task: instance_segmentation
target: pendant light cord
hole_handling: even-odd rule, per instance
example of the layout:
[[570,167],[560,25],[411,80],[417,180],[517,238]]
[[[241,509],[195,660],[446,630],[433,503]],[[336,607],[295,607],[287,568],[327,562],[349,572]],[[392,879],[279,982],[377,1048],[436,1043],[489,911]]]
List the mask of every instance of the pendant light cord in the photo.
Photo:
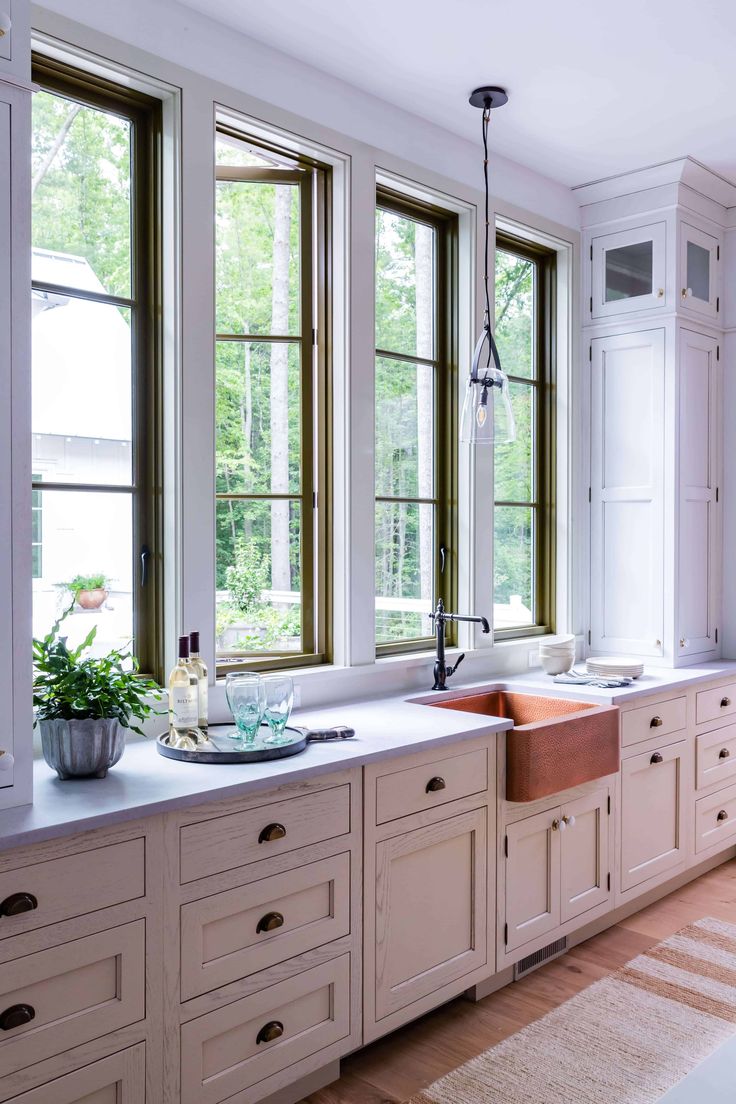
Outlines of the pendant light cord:
[[[485,106],[482,113],[482,134],[484,154],[484,181],[485,203],[484,211],[485,217],[484,258],[484,282],[486,323],[490,331],[491,323],[488,264],[490,227],[489,214],[489,188],[488,165],[488,130],[491,112],[490,107]],[[488,358],[488,364],[490,364],[491,352],[489,347]]]

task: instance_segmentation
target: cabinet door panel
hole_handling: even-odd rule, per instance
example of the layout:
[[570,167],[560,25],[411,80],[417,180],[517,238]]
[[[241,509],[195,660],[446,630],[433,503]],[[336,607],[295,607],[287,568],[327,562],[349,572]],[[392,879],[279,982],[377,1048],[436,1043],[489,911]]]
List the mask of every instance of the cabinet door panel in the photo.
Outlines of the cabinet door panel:
[[376,844],[375,923],[376,955],[375,999],[377,1020],[389,1015],[485,964],[487,957],[487,933],[486,809],[479,809]]
[[552,826],[559,823],[560,809],[553,809],[508,826],[507,832],[506,887],[506,923],[507,929],[506,950],[510,951],[556,928],[560,922],[561,913],[560,890],[560,832]]
[[678,602],[679,634],[678,655],[696,654],[714,649],[717,588],[717,538],[716,497],[718,456],[717,441],[719,374],[716,338],[682,329],[680,343],[680,384],[679,447],[678,452],[680,489]]
[[594,650],[653,656],[662,655],[664,608],[663,580],[664,542],[664,330],[657,329],[596,339],[592,343],[591,554],[592,558],[591,641]]
[[[11,293],[11,105],[0,101],[0,532],[7,535],[12,533],[11,450]],[[13,625],[12,549],[5,539],[0,552],[0,619],[5,627]],[[0,662],[12,694],[13,680],[13,643],[12,632],[5,631],[0,639]],[[13,754],[13,724],[5,725],[0,748]],[[0,773],[0,787],[13,786],[13,772],[11,768]]]
[[601,790],[569,803],[562,810],[562,823],[568,818],[566,828],[561,838],[561,919],[563,923],[603,903],[610,896],[608,845],[608,791]]
[[680,301],[682,307],[705,318],[716,319],[719,312],[718,285],[718,242],[716,238],[686,223],[682,223],[680,227],[679,283]]
[[685,855],[683,825],[683,757],[687,752],[687,743],[682,741],[623,761],[621,771],[621,889],[626,891],[680,864]]
[[145,1099],[145,1043],[131,1047],[14,1098],[11,1104],[141,1104]]
[[654,224],[597,236],[591,241],[591,315],[596,319],[625,315],[633,312],[659,309],[666,306],[666,223]]

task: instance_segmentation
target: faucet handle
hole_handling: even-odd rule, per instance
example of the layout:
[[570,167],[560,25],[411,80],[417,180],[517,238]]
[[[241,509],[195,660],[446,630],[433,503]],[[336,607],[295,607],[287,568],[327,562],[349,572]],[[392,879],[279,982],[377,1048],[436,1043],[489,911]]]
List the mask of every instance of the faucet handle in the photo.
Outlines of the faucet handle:
[[447,673],[448,677],[454,674],[461,663],[465,657],[465,653],[461,653],[458,657],[456,661],[453,666],[447,668]]

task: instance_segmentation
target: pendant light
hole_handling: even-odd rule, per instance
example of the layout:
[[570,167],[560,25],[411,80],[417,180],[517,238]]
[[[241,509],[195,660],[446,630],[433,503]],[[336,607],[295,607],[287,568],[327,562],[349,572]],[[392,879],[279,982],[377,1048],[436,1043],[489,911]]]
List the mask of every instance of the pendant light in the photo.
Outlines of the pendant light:
[[492,109],[503,106],[509,99],[505,90],[494,86],[484,86],[474,90],[469,99],[469,104],[482,110],[482,136],[484,155],[485,232],[484,237],[484,295],[485,301],[482,331],[476,344],[464,399],[460,430],[460,440],[471,445],[502,443],[509,443],[515,440],[515,422],[509,394],[508,378],[502,369],[498,351],[491,327],[488,266],[489,260],[489,233],[488,128]]

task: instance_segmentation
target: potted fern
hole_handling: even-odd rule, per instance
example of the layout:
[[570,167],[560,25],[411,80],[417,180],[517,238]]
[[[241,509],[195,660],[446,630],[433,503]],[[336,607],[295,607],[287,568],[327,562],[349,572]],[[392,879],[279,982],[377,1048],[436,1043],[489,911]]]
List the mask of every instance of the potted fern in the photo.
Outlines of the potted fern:
[[162,697],[157,683],[139,676],[138,660],[130,652],[115,649],[102,657],[84,655],[93,643],[97,630],[96,625],[78,648],[70,649],[66,637],[59,635],[60,628],[73,609],[73,604],[58,618],[45,638],[33,640],[33,699],[35,718],[40,730],[44,759],[62,780],[74,777],[103,777],[124,753],[126,729],[145,735],[133,719],[141,721],[155,712],[149,699]]
[[71,592],[77,605],[81,608],[87,610],[95,610],[100,608],[109,596],[109,582],[106,576],[100,573],[86,575],[78,574],[68,582],[59,584],[62,588]]

